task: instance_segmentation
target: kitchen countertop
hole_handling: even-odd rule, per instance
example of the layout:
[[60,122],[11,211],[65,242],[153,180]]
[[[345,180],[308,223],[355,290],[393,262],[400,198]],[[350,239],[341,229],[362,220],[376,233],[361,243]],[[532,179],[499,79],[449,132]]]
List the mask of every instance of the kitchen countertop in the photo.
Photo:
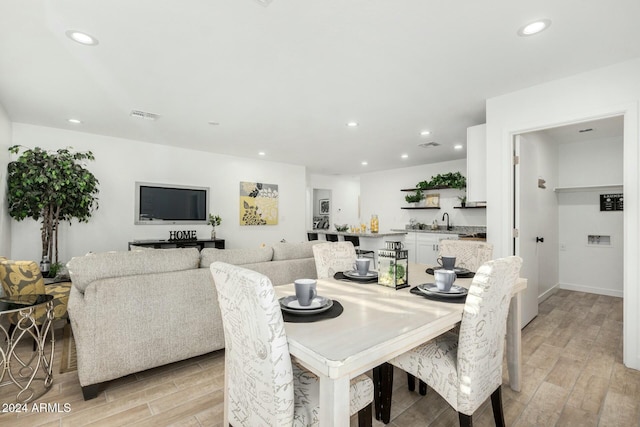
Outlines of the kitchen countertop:
[[427,229],[412,229],[408,228],[403,230],[399,229],[392,229],[392,231],[400,231],[420,233],[441,234],[455,234],[463,236],[469,236],[473,235],[476,239],[478,237],[474,236],[478,233],[484,233],[486,237],[486,227],[482,226],[453,226],[451,230],[447,230],[445,226],[439,226],[438,229],[433,230],[429,228]]
[[370,232],[362,233],[341,232],[328,230],[311,230],[307,232],[313,233],[324,234],[335,234],[345,236],[345,235],[350,236],[366,237],[373,238],[378,237],[395,236],[399,236],[406,235],[410,231],[414,230],[392,230],[387,232],[371,233]]

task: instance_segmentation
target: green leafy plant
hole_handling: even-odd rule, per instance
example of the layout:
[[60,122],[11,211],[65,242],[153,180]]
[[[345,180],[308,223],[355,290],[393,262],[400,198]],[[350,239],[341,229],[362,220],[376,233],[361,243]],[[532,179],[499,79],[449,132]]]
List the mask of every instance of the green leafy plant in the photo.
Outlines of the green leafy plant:
[[410,194],[405,196],[405,199],[407,203],[417,203],[424,199],[425,197],[423,193],[419,188],[418,190],[416,190],[414,194]]
[[460,201],[462,205],[466,204],[467,198],[466,196],[458,196],[458,198]]
[[222,221],[221,217],[217,215],[209,214],[209,219],[208,224],[214,227],[218,226],[220,225]]
[[[54,263],[58,263],[58,234],[60,222],[76,219],[80,222],[88,222],[94,210],[98,208],[98,180],[83,164],[83,160],[94,160],[93,152],[73,152],[68,148],[49,151],[36,147],[32,149],[25,149],[17,159],[8,164],[7,173],[7,203],[9,215],[19,221],[28,217],[41,222],[42,257],[47,257]],[[23,147],[17,145],[9,147],[11,154],[18,154]]]
[[439,174],[431,177],[430,181],[422,181],[417,184],[417,188],[424,190],[432,188],[440,188],[444,187],[462,190],[466,188],[466,178],[459,172],[451,172],[444,174]]

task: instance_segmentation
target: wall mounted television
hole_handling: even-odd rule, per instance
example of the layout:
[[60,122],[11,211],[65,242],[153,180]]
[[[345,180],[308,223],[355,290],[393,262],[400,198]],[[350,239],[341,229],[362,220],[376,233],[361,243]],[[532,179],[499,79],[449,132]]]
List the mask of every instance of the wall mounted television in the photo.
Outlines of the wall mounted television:
[[135,182],[135,224],[148,225],[173,224],[207,224],[209,213],[209,187],[184,186],[141,182]]

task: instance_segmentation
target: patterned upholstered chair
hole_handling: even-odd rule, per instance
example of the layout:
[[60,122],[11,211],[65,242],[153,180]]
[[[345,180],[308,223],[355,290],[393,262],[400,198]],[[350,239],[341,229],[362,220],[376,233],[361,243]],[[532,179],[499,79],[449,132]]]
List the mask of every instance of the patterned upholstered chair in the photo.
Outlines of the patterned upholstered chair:
[[[213,262],[210,267],[217,291],[222,316],[225,339],[225,366],[224,425],[243,426],[306,426],[317,425],[319,409],[319,379],[291,360],[281,310],[271,282],[267,277],[257,272],[220,262]],[[372,426],[373,383],[365,374],[351,380],[350,399],[351,416],[358,412],[359,426]]]
[[506,330],[507,317],[515,283],[519,275],[522,259],[514,256],[491,261],[479,267],[469,289],[458,334],[450,331],[391,360],[386,365],[375,369],[387,369],[385,374],[376,373],[376,377],[381,379],[376,384],[382,396],[382,405],[384,409],[381,415],[383,422],[388,422],[390,413],[392,370],[389,364],[396,366],[424,381],[444,398],[458,413],[461,426],[472,426],[472,414],[491,396],[494,417],[497,426],[504,426],[501,393],[503,356]]
[[[4,294],[8,296],[39,294],[48,294],[54,296],[53,303],[54,319],[67,319],[67,304],[70,292],[71,282],[65,282],[45,286],[41,272],[37,263],[33,261],[19,261],[9,260],[2,257],[0,260],[0,281]],[[36,323],[40,325],[43,323],[46,312],[45,307],[36,309]],[[13,313],[8,316],[11,323],[10,329],[13,330],[18,321],[18,313]]]
[[445,240],[441,240],[439,246],[439,256],[456,256],[456,267],[465,268],[475,273],[481,265],[492,259],[493,255],[493,245],[488,243],[479,241],[457,240]]
[[316,266],[317,276],[319,279],[328,278],[333,278],[335,273],[344,271],[353,270],[356,258],[356,252],[353,243],[346,241],[340,242],[333,242],[317,244],[312,247]]

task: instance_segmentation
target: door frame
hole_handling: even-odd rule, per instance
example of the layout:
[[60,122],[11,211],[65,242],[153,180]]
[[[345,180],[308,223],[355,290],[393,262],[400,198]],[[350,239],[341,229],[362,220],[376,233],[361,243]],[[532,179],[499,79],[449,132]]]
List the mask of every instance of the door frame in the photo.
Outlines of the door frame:
[[[498,236],[502,248],[513,248],[512,231],[514,227],[514,169],[512,165],[512,148],[515,135],[584,122],[618,116],[623,116],[624,121],[623,140],[623,191],[625,198],[625,210],[623,216],[623,224],[625,235],[640,236],[640,173],[638,166],[640,162],[640,154],[638,126],[640,125],[640,105],[635,102],[605,108],[585,114],[561,115],[565,119],[558,121],[541,121],[537,123],[511,127],[502,129],[501,148],[509,153],[507,185],[503,188],[509,196],[502,200],[501,207],[508,212],[508,229],[503,228]],[[640,263],[636,262],[640,255],[640,241],[636,239],[624,239],[623,263],[624,267],[623,284],[623,360],[626,367],[640,370],[640,331],[634,326],[640,323],[640,289],[637,285],[640,281]]]

